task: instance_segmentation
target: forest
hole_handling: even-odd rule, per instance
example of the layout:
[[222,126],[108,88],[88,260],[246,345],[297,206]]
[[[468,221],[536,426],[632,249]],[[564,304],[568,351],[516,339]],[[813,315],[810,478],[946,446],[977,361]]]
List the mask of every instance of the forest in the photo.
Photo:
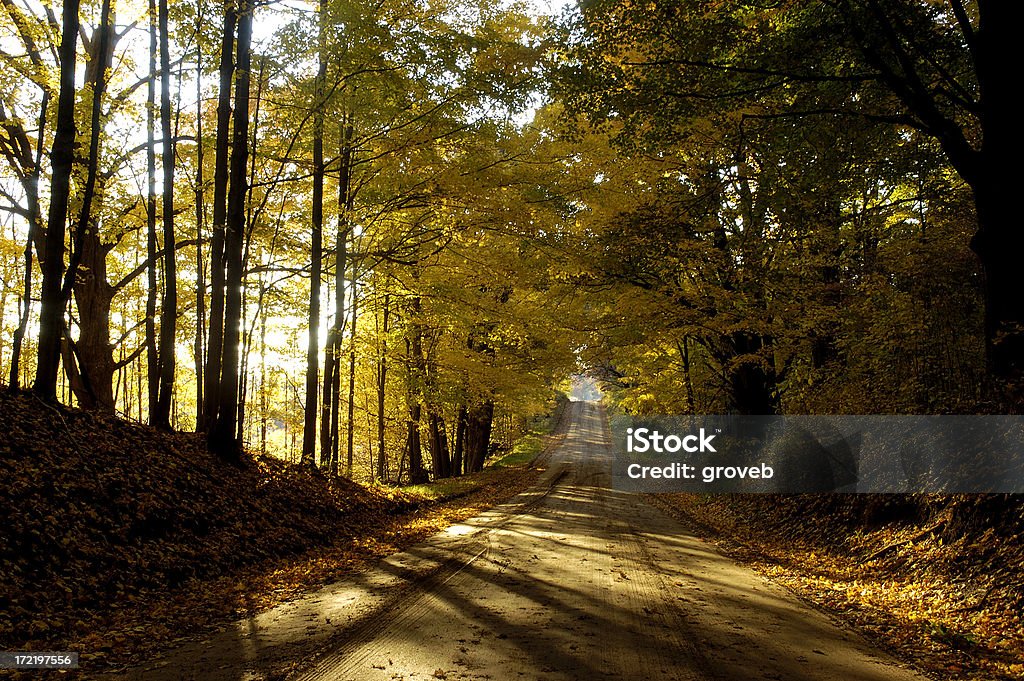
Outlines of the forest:
[[543,403],[556,377],[574,364],[570,341],[558,338],[541,295],[560,286],[537,243],[554,252],[564,248],[554,228],[569,190],[545,185],[566,169],[542,131],[517,128],[511,120],[538,86],[541,28],[521,11],[496,7],[338,4],[316,7],[187,5],[108,6],[65,8],[60,27],[50,6],[5,5],[3,124],[5,164],[4,373],[12,387],[30,386],[36,395],[170,429],[207,432],[211,446],[230,459],[245,445],[379,480],[426,479],[424,445],[433,477],[481,468],[494,423],[499,436]]
[[[322,522],[336,522],[338,495],[385,494],[388,514],[412,504],[397,487],[485,473],[543,422],[557,435],[572,385],[624,414],[1019,414],[1024,396],[1024,231],[1012,196],[1021,135],[1012,100],[1020,6],[995,0],[586,0],[548,3],[495,0],[62,0],[0,0],[0,382],[5,383],[0,450],[10,477],[28,463],[26,431],[75,442],[84,417],[114,440],[152,442],[153,452],[208,451],[214,461],[243,470],[252,457],[299,465],[298,489],[333,484]],[[1017,552],[1001,579],[1019,579],[1020,507],[1008,496],[995,501],[940,498],[868,503],[871,518],[903,513],[963,537],[998,517]],[[323,542],[320,528],[293,539],[296,553]],[[820,502],[813,513],[862,513]]]
[[481,467],[495,421],[507,431],[537,410],[554,384],[574,371],[589,370],[630,411],[713,413],[962,413],[1015,411],[1020,366],[1018,272],[1013,260],[1016,219],[1003,205],[1016,134],[1008,120],[1008,9],[983,3],[810,3],[759,11],[750,3],[676,5],[591,2],[553,17],[502,3],[330,3],[189,3],[68,5],[5,2],[0,150],[3,154],[3,373],[10,387],[29,386],[38,396],[171,429],[206,432],[211,445],[230,459],[243,445],[378,479],[440,477]]

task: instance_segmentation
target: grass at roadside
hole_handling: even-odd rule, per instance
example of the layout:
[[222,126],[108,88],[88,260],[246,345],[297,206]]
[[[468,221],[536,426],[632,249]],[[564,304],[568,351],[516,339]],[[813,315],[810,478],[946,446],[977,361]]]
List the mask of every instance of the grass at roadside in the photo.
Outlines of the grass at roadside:
[[544,450],[544,441],[543,437],[549,429],[545,433],[538,430],[532,431],[523,436],[508,452],[490,462],[489,466],[493,468],[507,468],[528,465]]
[[401,486],[401,492],[429,501],[457,498],[480,488],[484,482],[476,475],[444,479],[426,483]]
[[531,465],[544,450],[548,442],[548,436],[555,430],[563,407],[559,407],[549,415],[535,419],[530,428],[508,449],[495,455],[486,463],[483,471],[455,478],[443,479],[421,484],[400,486],[400,491],[409,495],[431,501],[459,498],[483,487],[507,469],[522,469]]

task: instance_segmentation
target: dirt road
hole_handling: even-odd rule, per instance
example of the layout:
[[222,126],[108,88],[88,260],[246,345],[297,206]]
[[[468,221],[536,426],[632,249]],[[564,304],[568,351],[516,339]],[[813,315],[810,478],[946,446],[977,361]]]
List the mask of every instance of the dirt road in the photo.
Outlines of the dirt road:
[[724,557],[636,497],[609,489],[609,448],[600,406],[575,402],[567,439],[551,456],[543,493],[527,510],[504,520],[489,517],[468,541],[475,549],[459,568],[429,581],[343,642],[312,669],[296,677],[303,680],[444,679],[749,679],[877,681],[918,678],[778,587]]
[[551,451],[539,485],[516,500],[384,561],[376,570],[333,585],[233,627],[211,640],[185,647],[173,655],[128,675],[149,680],[194,678],[221,681],[288,678],[294,681],[353,681],[441,679],[544,680],[634,679],[902,681],[921,678],[774,584],[725,557],[637,496],[610,490],[608,437],[601,407],[592,403],[573,403],[563,443]]

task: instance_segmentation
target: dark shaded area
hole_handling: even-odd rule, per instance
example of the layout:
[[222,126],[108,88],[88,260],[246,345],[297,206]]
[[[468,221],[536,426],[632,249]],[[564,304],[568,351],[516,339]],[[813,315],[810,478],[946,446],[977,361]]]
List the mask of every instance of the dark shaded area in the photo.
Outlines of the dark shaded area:
[[28,394],[3,394],[0,401],[0,506],[0,649],[58,649],[60,643],[87,633],[114,608],[135,604],[154,592],[166,592],[193,580],[214,578],[266,560],[290,556],[364,532],[367,522],[409,509],[415,503],[400,496],[385,498],[341,478],[330,479],[312,470],[271,459],[245,456],[238,465],[226,464],[208,452],[201,435],[167,433],[100,414],[47,405]]

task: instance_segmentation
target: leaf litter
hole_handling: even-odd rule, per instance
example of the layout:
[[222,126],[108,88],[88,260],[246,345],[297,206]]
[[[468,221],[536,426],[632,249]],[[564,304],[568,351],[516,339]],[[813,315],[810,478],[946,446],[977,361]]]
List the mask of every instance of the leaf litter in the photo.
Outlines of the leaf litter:
[[649,495],[648,499],[730,554],[845,622],[935,678],[1003,681],[1024,679],[1024,500],[1018,495],[704,495]]

